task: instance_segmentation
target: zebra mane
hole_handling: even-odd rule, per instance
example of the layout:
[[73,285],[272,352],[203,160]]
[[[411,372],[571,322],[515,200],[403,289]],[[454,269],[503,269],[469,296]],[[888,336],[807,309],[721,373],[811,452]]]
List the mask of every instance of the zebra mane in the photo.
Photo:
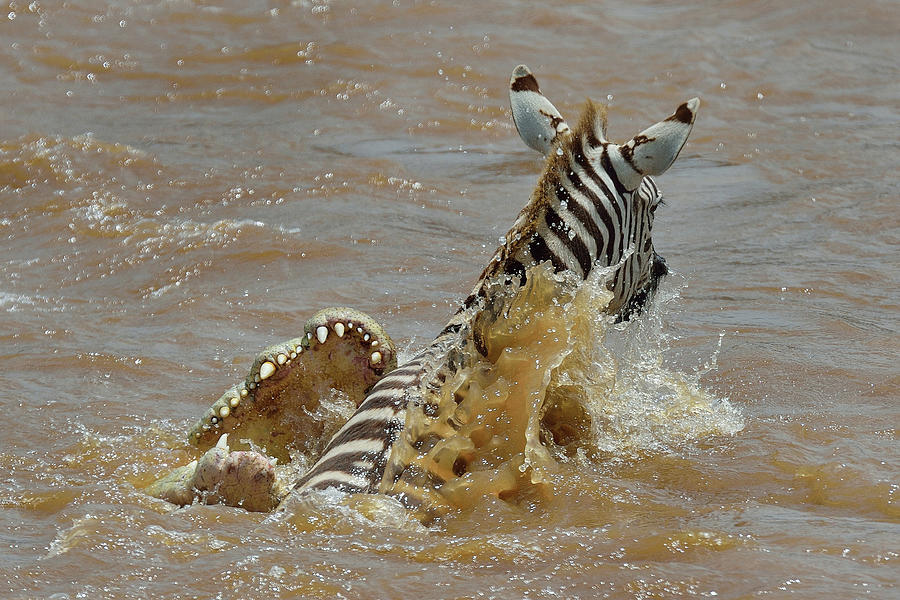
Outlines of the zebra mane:
[[[590,98],[588,98],[578,123],[573,132],[573,136],[589,130],[593,132],[598,139],[606,139],[607,123],[608,106],[595,104]],[[600,121],[597,123],[598,116]]]
[[482,285],[482,281],[494,275],[508,256],[514,256],[521,245],[527,244],[539,225],[545,211],[554,197],[556,188],[561,184],[561,174],[570,168],[572,154],[571,141],[578,138],[606,140],[607,118],[607,106],[594,103],[588,98],[577,125],[568,133],[558,137],[554,147],[547,156],[542,174],[526,205],[505,237],[505,243],[499,250],[495,258],[480,276],[478,288]]

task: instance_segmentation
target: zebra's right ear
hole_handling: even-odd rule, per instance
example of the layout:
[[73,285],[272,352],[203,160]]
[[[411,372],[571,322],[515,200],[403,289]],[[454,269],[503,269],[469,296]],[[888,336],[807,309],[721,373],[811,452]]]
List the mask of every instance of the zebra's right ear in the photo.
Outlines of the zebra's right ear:
[[660,175],[672,165],[686,142],[693,126],[700,103],[699,98],[693,98],[679,106],[672,116],[646,129],[623,145],[610,145],[608,149],[609,157],[621,183],[629,190],[637,189],[645,175]]
[[519,135],[526,145],[542,154],[547,155],[559,135],[571,131],[557,109],[541,92],[537,81],[526,65],[519,65],[512,72],[509,95],[513,119]]

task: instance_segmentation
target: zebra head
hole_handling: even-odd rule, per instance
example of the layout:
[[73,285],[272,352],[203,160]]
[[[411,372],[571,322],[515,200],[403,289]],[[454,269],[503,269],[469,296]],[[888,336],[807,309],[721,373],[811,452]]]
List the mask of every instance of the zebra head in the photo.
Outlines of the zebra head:
[[672,165],[690,135],[700,101],[694,98],[680,105],[673,115],[641,132],[623,144],[610,143],[606,136],[606,109],[589,101],[577,126],[571,128],[553,104],[541,93],[537,80],[525,64],[514,68],[510,82],[510,104],[515,125],[520,136],[527,145],[548,157],[541,184],[523,214],[527,214],[530,238],[524,247],[507,250],[506,273],[521,272],[526,264],[550,259],[557,271],[572,270],[586,278],[594,263],[604,266],[619,265],[609,285],[614,294],[608,310],[622,320],[641,309],[668,270],[664,259],[655,252],[651,236],[654,215],[662,197],[652,177],[663,173]]

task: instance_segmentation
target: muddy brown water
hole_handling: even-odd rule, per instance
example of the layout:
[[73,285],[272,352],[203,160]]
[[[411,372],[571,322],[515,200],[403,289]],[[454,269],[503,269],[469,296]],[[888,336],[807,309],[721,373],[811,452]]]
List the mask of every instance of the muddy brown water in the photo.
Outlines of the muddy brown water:
[[[16,0],[0,11],[0,408],[0,596],[7,598],[757,598],[897,598],[900,594],[900,456],[898,449],[898,262],[899,13],[894,2],[722,3],[314,2],[226,3]],[[259,348],[296,334],[317,307],[350,304],[379,318],[407,355],[431,338],[469,288],[530,193],[542,162],[517,139],[505,102],[510,69],[524,61],[535,71],[545,91],[571,121],[587,96],[610,104],[610,135],[624,140],[697,94],[703,102],[691,140],[671,171],[658,180],[668,202],[656,215],[655,245],[673,270],[646,318],[593,340],[613,350],[620,364],[595,365],[625,382],[589,454],[561,465],[548,494],[512,503],[488,497],[425,528],[389,506],[327,496],[283,520],[216,506],[176,510],[139,492],[151,479],[190,458],[183,433],[227,385],[243,375]],[[675,400],[686,390],[713,408],[703,413]]]

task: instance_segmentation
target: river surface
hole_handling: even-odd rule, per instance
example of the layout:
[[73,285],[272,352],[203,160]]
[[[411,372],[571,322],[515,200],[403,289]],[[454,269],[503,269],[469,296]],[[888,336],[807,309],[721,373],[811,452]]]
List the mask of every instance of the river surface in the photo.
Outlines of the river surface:
[[[900,326],[900,177],[900,11],[896,2],[542,2],[165,2],[14,0],[0,15],[0,598],[612,598],[900,598]],[[398,508],[333,495],[285,519],[202,504],[176,510],[140,490],[193,455],[184,433],[226,387],[243,376],[259,349],[302,332],[303,321],[321,306],[350,305],[376,316],[407,357],[436,334],[471,286],[529,195],[543,163],[518,140],[507,106],[508,75],[519,62],[528,64],[560,111],[574,122],[586,97],[610,104],[610,136],[622,142],[696,95],[703,101],[691,139],[672,169],[658,180],[667,200],[656,216],[654,244],[672,269],[648,314],[626,327],[603,324],[585,342],[600,356],[593,368],[616,381],[603,425],[594,428],[590,451],[561,462],[547,493],[513,503],[486,497],[424,526]]]

